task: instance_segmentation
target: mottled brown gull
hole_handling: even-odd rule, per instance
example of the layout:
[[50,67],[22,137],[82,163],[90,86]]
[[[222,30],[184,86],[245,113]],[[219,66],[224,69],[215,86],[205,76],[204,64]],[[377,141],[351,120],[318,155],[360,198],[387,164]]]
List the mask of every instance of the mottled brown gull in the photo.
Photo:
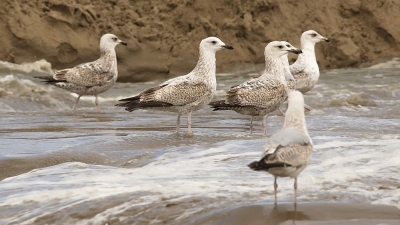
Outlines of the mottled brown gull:
[[191,123],[191,115],[193,111],[197,111],[205,106],[211,101],[216,90],[216,58],[215,56],[216,52],[222,49],[227,49],[232,50],[233,46],[227,45],[218,38],[214,37],[209,37],[202,40],[199,47],[199,59],[197,64],[195,67],[189,74],[171,79],[155,87],[150,88],[143,91],[134,97],[118,100],[124,102],[116,105],[117,106],[125,107],[126,110],[130,112],[139,109],[151,109],[165,111],[170,111],[178,113],[176,131],[179,134],[180,116],[187,114],[188,134],[192,136]]
[[263,120],[262,124],[264,136],[266,133],[266,119],[269,113],[275,111],[287,97],[287,91],[288,89],[285,76],[284,60],[288,61],[286,56],[289,52],[297,54],[301,53],[301,51],[293,47],[290,43],[283,41],[275,41],[269,43],[266,47],[264,52],[266,65],[265,69],[262,75],[256,78],[253,78],[239,85],[232,87],[226,93],[225,100],[218,101],[210,103],[214,111],[221,110],[232,110],[241,114],[251,116],[250,129],[250,133],[252,133],[253,127],[253,116],[262,116]]
[[315,44],[321,41],[331,42],[329,39],[322,36],[314,30],[309,30],[302,33],[301,38],[301,49],[303,53],[297,59],[290,67],[290,71],[294,78],[296,83],[295,85],[297,90],[303,93],[310,91],[316,84],[319,78],[320,74],[318,63],[317,64],[315,53]]
[[115,83],[118,77],[117,62],[115,48],[118,44],[127,45],[127,42],[122,41],[112,34],[104,34],[100,40],[100,58],[92,62],[81,64],[73,68],[60,70],[55,73],[53,77],[48,76],[36,77],[42,79],[47,83],[74,93],[78,94],[78,97],[71,111],[75,111],[78,103],[81,96],[88,95],[95,95],[95,103],[99,111],[102,112],[98,100],[98,95],[110,89]]
[[248,165],[251,169],[258,171],[266,171],[274,176],[274,186],[275,204],[277,204],[277,177],[287,177],[294,178],[294,203],[297,204],[297,177],[307,166],[311,157],[313,146],[312,141],[308,133],[305,120],[304,109],[304,99],[302,94],[298,91],[289,91],[288,98],[288,108],[286,112],[284,126],[280,131],[270,137],[268,142],[265,146],[261,158],[261,160],[253,162]]

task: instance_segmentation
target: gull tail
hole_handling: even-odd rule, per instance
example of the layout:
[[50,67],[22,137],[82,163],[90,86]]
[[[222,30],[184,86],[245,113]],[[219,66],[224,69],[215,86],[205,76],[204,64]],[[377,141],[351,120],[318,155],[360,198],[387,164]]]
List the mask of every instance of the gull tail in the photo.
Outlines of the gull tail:
[[67,76],[66,78],[66,75],[69,69],[63,69],[65,70],[60,70],[55,73],[54,78],[56,80],[66,80]]
[[65,80],[57,80],[55,79],[51,76],[36,76],[38,77],[33,77],[35,78],[42,79],[44,83],[48,84],[52,84],[53,85],[60,82],[68,82]]

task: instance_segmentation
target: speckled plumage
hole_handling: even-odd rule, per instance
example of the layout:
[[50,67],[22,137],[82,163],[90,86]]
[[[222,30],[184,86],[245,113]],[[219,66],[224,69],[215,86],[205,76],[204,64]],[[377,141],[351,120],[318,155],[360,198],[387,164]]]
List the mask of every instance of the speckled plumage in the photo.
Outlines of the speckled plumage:
[[295,178],[295,201],[296,203],[297,176],[305,169],[309,162],[313,148],[313,144],[306,127],[304,112],[304,100],[302,94],[297,91],[289,91],[288,105],[289,105],[288,109],[286,112],[284,125],[282,129],[271,137],[265,146],[260,161],[252,162],[249,166],[251,169],[259,171],[266,171],[275,177],[275,181],[274,185],[275,189],[275,204],[276,202],[276,192],[277,186],[276,181],[277,177],[288,177]]
[[329,43],[329,39],[322,36],[313,30],[303,32],[301,39],[301,49],[303,54],[299,55],[298,59],[290,67],[290,71],[296,81],[296,90],[301,91],[299,92],[305,93],[311,90],[316,84],[319,78],[320,74],[318,64],[316,60],[315,51],[315,44],[323,40]]
[[120,99],[124,102],[116,105],[117,106],[125,107],[126,111],[133,111],[139,109],[151,109],[176,112],[178,113],[177,128],[177,132],[179,132],[180,115],[188,114],[188,133],[191,134],[190,116],[192,112],[200,109],[207,105],[211,100],[216,90],[216,79],[215,75],[216,67],[215,61],[216,63],[215,55],[216,51],[226,48],[227,49],[233,49],[233,47],[225,44],[219,39],[215,37],[210,37],[202,40],[199,49],[200,56],[197,65],[189,74],[171,79],[155,87],[144,90],[138,95],[130,98]]
[[[268,44],[265,49],[265,56],[266,66],[264,72],[261,76],[251,79],[239,85],[233,87],[226,92],[225,100],[210,103],[210,104],[214,110],[232,110],[241,114],[251,116],[250,132],[252,133],[252,123],[254,115],[263,117],[263,131],[266,135],[266,127],[265,120],[269,113],[276,110],[287,97],[287,86],[286,79],[288,71],[288,68],[285,69],[288,51],[296,52],[297,54],[301,52],[286,42],[279,42],[275,41]],[[276,47],[282,45],[282,49]]]
[[79,65],[73,68],[60,70],[55,73],[53,77],[37,77],[45,80],[45,82],[74,93],[78,94],[79,96],[72,110],[74,111],[78,102],[80,97],[84,95],[95,95],[96,99],[95,102],[99,110],[101,110],[97,100],[97,95],[106,91],[114,85],[118,77],[117,62],[115,48],[116,45],[121,44],[126,45],[126,43],[120,40],[114,34],[104,34],[100,41],[100,58],[95,61]]

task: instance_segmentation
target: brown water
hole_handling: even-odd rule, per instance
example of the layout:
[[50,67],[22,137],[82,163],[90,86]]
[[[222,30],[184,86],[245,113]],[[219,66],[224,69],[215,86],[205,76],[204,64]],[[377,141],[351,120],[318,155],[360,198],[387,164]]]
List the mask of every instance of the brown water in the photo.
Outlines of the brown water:
[[[131,96],[143,89],[162,82],[118,84],[102,96],[100,103],[103,109],[103,114],[96,111],[93,97],[83,97],[75,114],[69,112],[76,96],[54,87],[44,85],[31,77],[36,73],[4,72],[0,73],[0,180],[0,221],[5,224],[185,224],[205,213],[238,205],[262,202],[267,205],[273,202],[273,179],[270,175],[249,170],[245,165],[258,158],[267,139],[261,135],[261,121],[256,121],[255,134],[249,136],[249,118],[232,112],[213,112],[207,108],[194,113],[192,119],[193,137],[184,136],[186,117],[182,118],[182,135],[178,136],[174,134],[176,115],[172,113],[145,111],[128,112],[113,106],[119,98]],[[302,204],[309,203],[343,203],[384,204],[400,208],[400,175],[399,171],[400,153],[400,114],[400,73],[397,67],[386,68],[351,70],[337,70],[324,72],[315,89],[305,96],[306,103],[314,108],[306,117],[309,132],[314,142],[314,150],[311,162],[299,177],[298,201]],[[215,99],[221,99],[226,89],[249,78],[249,73],[218,75],[218,93]],[[285,205],[293,202],[293,179],[278,179],[279,188],[278,201]],[[282,127],[284,117],[275,111],[267,120],[267,137]]]

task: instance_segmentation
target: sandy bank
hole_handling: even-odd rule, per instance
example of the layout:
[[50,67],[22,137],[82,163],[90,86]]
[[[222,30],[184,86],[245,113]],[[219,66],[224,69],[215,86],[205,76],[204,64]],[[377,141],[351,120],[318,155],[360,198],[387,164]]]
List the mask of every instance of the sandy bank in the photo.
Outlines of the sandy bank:
[[225,42],[236,47],[233,53],[219,52],[217,58],[219,72],[228,71],[242,63],[263,63],[263,50],[266,44],[273,40],[286,40],[298,47],[302,30],[314,29],[332,40],[331,44],[321,43],[316,47],[317,57],[322,69],[359,66],[382,59],[400,55],[400,27],[394,25],[393,21],[400,21],[400,1],[355,0],[321,1],[308,0],[302,1],[267,1],[263,0],[247,1],[203,0],[199,1],[183,0],[156,0],[152,1],[142,0],[137,1],[121,0],[55,0],[41,1],[3,0],[0,4],[0,28],[2,35],[0,42],[0,60],[19,63],[36,61],[43,58],[50,62],[55,69],[61,69],[96,59],[99,53],[98,46],[100,36],[105,33],[114,33],[129,44],[127,48],[117,47],[120,76],[119,81],[142,81],[166,78],[187,73],[194,67],[198,56],[198,45],[200,40],[208,36],[218,36]]

